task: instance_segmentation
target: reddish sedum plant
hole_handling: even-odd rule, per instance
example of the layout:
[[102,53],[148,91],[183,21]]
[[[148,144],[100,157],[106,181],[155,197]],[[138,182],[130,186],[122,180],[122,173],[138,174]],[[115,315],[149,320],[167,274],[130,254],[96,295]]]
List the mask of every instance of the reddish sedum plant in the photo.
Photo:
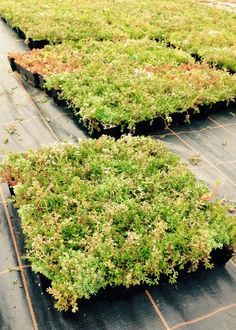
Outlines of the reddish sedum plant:
[[53,48],[47,46],[43,49],[34,49],[31,51],[20,53],[10,53],[9,57],[14,59],[17,64],[31,72],[39,74],[43,76],[54,73],[72,72],[79,68],[80,64],[80,59],[78,55],[78,52],[74,51],[72,47],[68,47],[60,46],[59,49],[57,45]]

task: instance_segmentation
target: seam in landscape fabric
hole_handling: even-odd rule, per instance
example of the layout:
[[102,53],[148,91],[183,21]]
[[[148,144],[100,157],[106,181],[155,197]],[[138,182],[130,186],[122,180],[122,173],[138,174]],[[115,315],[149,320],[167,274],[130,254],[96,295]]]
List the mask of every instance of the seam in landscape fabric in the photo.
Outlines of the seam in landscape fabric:
[[[210,126],[210,128],[204,128],[192,130],[191,131],[185,130],[178,131],[178,135],[187,134],[194,134],[207,131],[214,129],[222,128],[230,126],[236,125],[236,122],[234,122],[230,123],[224,124],[220,126],[219,125],[218,123],[216,126]],[[174,134],[172,133],[165,133],[163,134],[159,134],[155,135],[155,137],[160,138],[164,135],[164,137],[169,136],[174,136]],[[232,133],[233,134],[232,132],[228,130],[228,132]],[[0,124],[1,126],[1,122]]]
[[235,134],[222,125],[218,122],[209,116],[208,115],[208,119],[215,123],[216,124],[218,124],[218,127],[222,128],[226,131],[230,133],[232,136],[236,137],[236,134]]
[[178,324],[171,328],[171,330],[173,330],[178,329],[187,325],[193,324],[198,322],[209,318],[221,312],[225,311],[234,307],[236,307],[236,303],[234,303],[229,305],[228,305],[215,310],[216,311],[211,312],[199,317],[189,321]]
[[[208,163],[215,169],[223,176],[234,186],[236,186],[236,183],[231,179],[223,172],[219,169],[204,156],[202,154],[202,158]],[[179,133],[174,132],[172,129],[168,128],[168,130],[172,132],[181,142],[187,146],[192,150],[197,153],[198,153],[198,151],[181,137],[177,134]]]

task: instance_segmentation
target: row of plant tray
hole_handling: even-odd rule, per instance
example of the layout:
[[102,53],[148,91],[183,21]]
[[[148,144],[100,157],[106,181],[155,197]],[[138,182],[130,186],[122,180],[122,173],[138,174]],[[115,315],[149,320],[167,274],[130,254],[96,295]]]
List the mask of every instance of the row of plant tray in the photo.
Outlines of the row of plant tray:
[[[2,21],[7,24],[10,28],[16,32],[20,39],[24,40],[30,49],[41,49],[50,44],[50,41],[46,39],[39,40],[35,40],[31,38],[27,38],[25,33],[18,27],[13,27],[10,21],[4,17],[1,17]],[[177,48],[176,45],[172,44],[172,43],[164,38],[160,37],[161,38],[155,38],[154,40],[158,43],[165,43],[166,47],[173,48],[173,49]],[[205,60],[202,56],[200,56],[197,52],[189,54],[195,59],[196,62],[201,63]],[[222,68],[219,64],[211,63],[207,63],[211,66],[221,70]],[[236,74],[236,71],[228,68],[227,71],[232,74]],[[57,43],[62,43],[58,41]]]
[[[70,100],[61,99],[59,95],[61,91],[53,88],[49,90],[45,89],[45,80],[43,76],[37,73],[34,73],[26,69],[17,63],[13,57],[7,56],[12,70],[17,72],[29,83],[34,87],[40,89],[44,91],[51,97],[52,97],[55,103],[66,108],[74,117],[75,120],[83,123],[83,126],[87,131],[88,127],[85,122],[82,121],[79,114],[79,109],[74,109],[70,104]],[[186,120],[186,116],[191,120],[199,119],[203,119],[207,117],[211,113],[220,109],[227,109],[235,103],[234,101],[228,102],[224,101],[220,101],[214,104],[205,105],[199,106],[199,110],[197,113],[195,109],[190,109],[186,112],[180,112],[174,113],[170,115],[173,124],[183,124]],[[92,137],[98,137],[104,134],[116,137],[118,137],[126,133],[130,133],[130,129],[128,128],[126,124],[122,125],[112,126],[107,127],[103,125],[97,120],[94,124],[95,129],[90,132]],[[153,130],[159,130],[163,129],[167,127],[167,123],[164,117],[159,116],[153,120],[149,120],[140,122],[135,125],[135,129],[132,130],[133,133],[138,135],[141,134],[146,134]]]

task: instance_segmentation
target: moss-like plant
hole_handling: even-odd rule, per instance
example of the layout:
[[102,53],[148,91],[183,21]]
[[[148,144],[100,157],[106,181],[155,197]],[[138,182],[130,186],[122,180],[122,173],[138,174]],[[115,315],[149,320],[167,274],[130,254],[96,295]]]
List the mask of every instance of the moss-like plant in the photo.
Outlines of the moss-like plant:
[[195,64],[193,58],[187,53],[181,50],[166,48],[164,44],[158,44],[154,41],[143,39],[141,40],[132,40],[116,43],[109,41],[99,42],[95,41],[49,46],[42,50],[13,55],[17,63],[31,71],[43,74],[48,89],[54,88],[61,91],[60,98],[67,100],[70,104],[80,115],[90,129],[99,129],[100,124],[104,127],[109,127],[117,125],[126,126],[132,129],[136,123],[160,117],[164,117],[169,122],[171,113],[184,112],[190,109],[198,110],[198,106],[213,104],[219,101],[230,101],[236,96],[236,77],[210,67],[206,64]]
[[39,0],[0,0],[0,12],[12,25],[20,28],[25,32],[27,37],[35,39],[47,39],[52,42],[59,42],[67,40],[72,40],[77,42],[82,39],[107,40],[118,41],[128,39],[140,39],[146,37],[153,39],[163,39],[191,53],[197,54],[209,62],[236,71],[236,50],[235,46],[236,34],[236,14],[209,7],[199,3],[195,0],[128,0],[124,1],[118,0]]
[[[9,56],[14,59],[16,63],[34,73],[38,73],[45,76],[49,76],[53,73],[61,73],[67,71],[77,71],[86,66],[91,66],[92,61],[94,61],[93,68],[96,72],[96,68],[102,65],[113,65],[117,64],[117,70],[120,65],[131,67],[134,70],[133,75],[138,77],[138,67],[143,66],[150,75],[156,70],[161,71],[165,71],[173,67],[182,64],[194,64],[194,60],[189,54],[182,50],[167,48],[165,43],[157,43],[148,39],[136,40],[129,39],[124,41],[115,43],[108,41],[101,42],[91,41],[85,41],[78,43],[68,41],[58,45],[46,46],[42,49],[35,49],[31,51],[16,53],[10,53]],[[98,66],[94,60],[97,56]]]
[[31,51],[16,53],[9,53],[9,57],[14,59],[15,63],[23,67],[29,71],[33,73],[37,73],[45,77],[53,73],[72,72],[80,68],[80,59],[79,55],[77,51],[71,47],[64,45],[51,47],[46,45],[44,49],[34,49]]
[[33,270],[42,273],[51,280],[51,286],[48,291],[56,298],[56,307],[60,310],[66,310],[70,307],[76,312],[78,299],[87,298],[97,293],[102,287],[123,285],[127,287],[143,283],[150,284],[158,283],[161,275],[169,277],[171,283],[176,281],[179,271],[184,268],[195,271],[201,261],[206,267],[211,267],[210,254],[212,250],[233,245],[235,241],[235,217],[228,216],[226,207],[219,201],[208,202],[206,185],[198,183],[185,164],[180,162],[179,158],[166,149],[165,145],[150,138],[126,136],[117,141],[104,136],[97,140],[85,140],[78,145],[66,144],[57,144],[35,151],[31,150],[25,153],[11,153],[0,166],[0,177],[14,187],[16,206],[19,210],[26,241],[27,257],[31,262]]

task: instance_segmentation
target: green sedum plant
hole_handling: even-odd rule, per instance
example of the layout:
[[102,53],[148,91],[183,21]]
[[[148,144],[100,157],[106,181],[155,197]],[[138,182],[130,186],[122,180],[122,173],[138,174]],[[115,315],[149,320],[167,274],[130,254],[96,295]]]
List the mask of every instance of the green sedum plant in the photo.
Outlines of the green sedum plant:
[[211,202],[207,199],[207,188],[203,183],[199,183],[185,165],[161,143],[150,138],[125,136],[118,141],[104,136],[97,140],[86,140],[77,145],[63,143],[41,148],[37,151],[30,150],[25,153],[11,153],[0,166],[0,175],[10,186],[14,186],[16,206],[19,210],[26,241],[27,257],[31,262],[33,270],[42,273],[51,280],[51,286],[48,290],[56,300],[56,307],[60,310],[66,310],[71,307],[76,312],[78,299],[84,298],[88,299],[102,288],[121,285],[128,287],[144,283],[149,284],[158,283],[161,275],[166,275],[172,284],[176,281],[179,272],[184,268],[194,272],[201,262],[207,267],[211,267],[210,254],[212,250],[233,245],[235,241],[235,217],[228,216],[226,207],[218,199]]
[[236,49],[235,45],[236,35],[236,14],[213,8],[204,5],[195,0],[112,0],[17,0],[0,0],[0,14],[8,20],[13,27],[18,27],[26,33],[27,38],[40,39],[47,39],[54,44],[68,40],[77,42],[90,39],[99,41],[110,40],[115,42],[120,40],[149,38],[154,39],[163,39],[182,49],[201,57],[210,63],[236,71]]
[[[72,107],[78,111],[82,119],[90,129],[99,128],[99,123],[104,127],[110,127],[119,125],[134,128],[136,123],[154,119],[158,117],[164,117],[168,121],[171,114],[185,112],[192,108],[198,110],[198,106],[214,104],[219,101],[229,101],[235,98],[236,92],[236,77],[210,67],[206,64],[195,64],[192,58],[183,51],[167,48],[163,45],[157,45],[154,41],[142,40],[138,41],[128,40],[128,41],[114,44],[113,42],[93,42],[77,44],[79,67],[72,72],[57,73],[46,76],[46,87],[49,89],[53,88],[61,91],[61,98],[69,101]],[[66,46],[59,46],[57,50],[60,54],[59,48]]]
[[180,50],[167,48],[164,43],[160,44],[146,39],[140,40],[127,40],[116,44],[110,41],[98,42],[94,41],[77,43],[65,43],[55,46],[47,46],[42,50],[35,50],[31,52],[20,53],[11,55],[17,63],[32,72],[42,74],[46,82],[46,89],[60,90],[60,98],[67,100],[77,114],[78,110],[84,123],[92,130],[102,127],[127,126],[132,130],[136,123],[162,117],[168,122],[171,114],[179,112],[186,112],[190,109],[198,110],[198,106],[214,104],[219,101],[229,101],[235,98],[236,92],[236,77],[226,72],[211,68],[206,64],[196,64],[189,54]]

